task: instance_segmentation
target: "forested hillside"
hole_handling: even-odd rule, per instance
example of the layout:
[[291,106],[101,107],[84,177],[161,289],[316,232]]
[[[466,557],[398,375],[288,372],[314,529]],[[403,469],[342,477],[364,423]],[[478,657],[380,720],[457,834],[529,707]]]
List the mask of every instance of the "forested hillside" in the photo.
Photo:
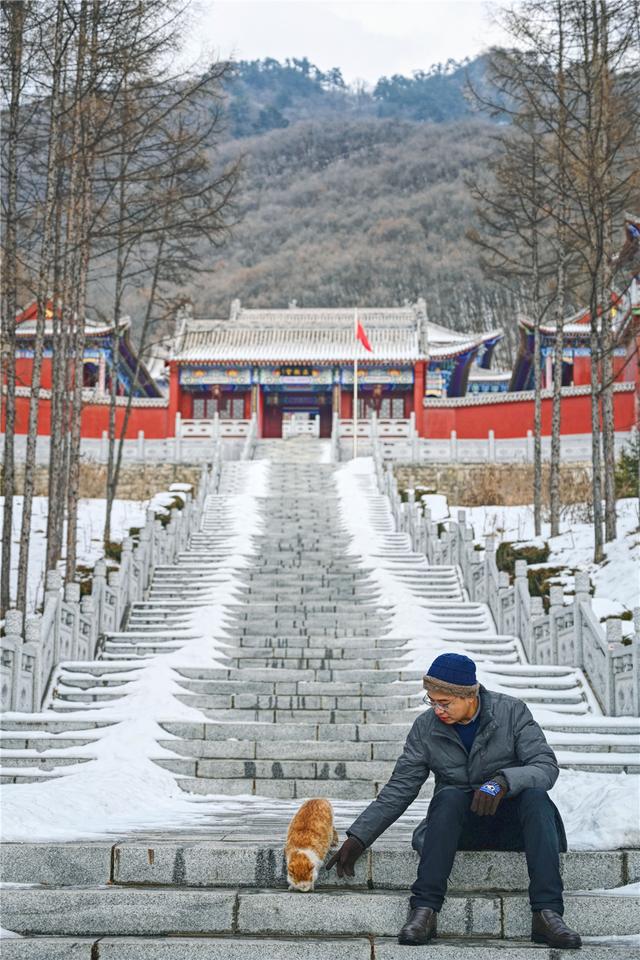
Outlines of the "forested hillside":
[[[338,69],[324,73],[305,60],[240,63],[226,86],[226,138],[217,148],[221,167],[242,155],[242,172],[236,197],[235,226],[220,250],[202,249],[212,270],[199,276],[197,288],[180,291],[193,300],[196,315],[226,317],[231,299],[239,296],[246,306],[283,306],[293,299],[303,306],[390,305],[425,296],[431,319],[459,329],[482,329],[513,325],[514,305],[509,293],[482,277],[477,251],[464,236],[474,219],[474,204],[467,183],[486,168],[488,157],[496,150],[496,124],[474,112],[463,94],[468,70],[476,83],[483,83],[484,60],[469,65],[448,63],[411,77],[382,78],[372,91],[347,88]],[[129,301],[134,317],[144,298],[144,289]]]

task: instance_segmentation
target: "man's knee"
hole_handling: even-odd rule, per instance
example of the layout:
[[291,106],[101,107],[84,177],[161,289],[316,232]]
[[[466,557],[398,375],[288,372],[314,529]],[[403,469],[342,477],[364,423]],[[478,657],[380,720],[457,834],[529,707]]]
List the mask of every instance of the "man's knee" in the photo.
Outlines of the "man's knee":
[[553,818],[554,814],[553,806],[548,795],[547,791],[539,788],[524,788],[518,796],[518,801],[519,813],[521,817],[529,817],[533,816],[547,818]]
[[427,831],[435,825],[438,829],[452,826],[456,823],[461,823],[470,806],[472,793],[453,787],[443,787],[434,795],[429,804],[427,818],[420,823],[413,833],[412,844],[413,849],[422,854]]

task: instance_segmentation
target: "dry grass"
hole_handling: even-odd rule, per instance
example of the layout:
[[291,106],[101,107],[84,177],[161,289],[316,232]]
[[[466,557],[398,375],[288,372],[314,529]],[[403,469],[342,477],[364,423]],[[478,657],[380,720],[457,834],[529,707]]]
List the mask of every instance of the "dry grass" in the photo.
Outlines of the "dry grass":
[[[419,487],[445,495],[450,502],[462,506],[501,505],[509,506],[531,503],[533,499],[533,465],[458,464],[450,465],[403,466],[395,468],[400,488]],[[588,509],[591,501],[591,472],[589,468],[576,465],[561,468],[560,485],[563,510]],[[543,468],[543,509],[548,510],[549,468],[547,464]]]
[[[166,490],[172,482],[196,483],[200,474],[200,466],[169,464],[141,465],[128,465],[122,466],[116,497],[125,500],[147,500],[159,491]],[[81,467],[80,480],[80,498],[104,498],[106,493],[106,465],[82,463]],[[48,468],[40,465],[36,470],[35,485],[35,496],[47,496],[48,488]],[[21,494],[23,481],[23,470],[18,468],[17,473],[16,493]]]

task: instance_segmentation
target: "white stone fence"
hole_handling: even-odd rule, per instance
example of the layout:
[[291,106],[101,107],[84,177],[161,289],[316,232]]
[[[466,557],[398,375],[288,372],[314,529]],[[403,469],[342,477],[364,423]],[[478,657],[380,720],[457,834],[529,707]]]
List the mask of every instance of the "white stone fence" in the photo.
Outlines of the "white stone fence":
[[[372,455],[374,443],[382,461],[408,464],[451,463],[533,463],[534,439],[532,431],[528,430],[525,436],[513,438],[496,438],[494,430],[489,429],[485,438],[462,439],[452,430],[448,438],[421,438],[416,431],[414,413],[407,419],[380,419],[374,414],[357,422],[358,452],[360,456]],[[563,462],[590,463],[592,455],[591,435],[587,434],[561,435],[561,458]],[[333,417],[332,448],[340,455],[338,459],[348,460],[353,456],[354,421]],[[628,432],[616,432],[615,437],[615,452],[618,457],[626,444],[633,443],[636,433],[635,428]],[[542,459],[549,462],[551,455],[551,437],[541,437]]]
[[605,716],[640,716],[640,608],[634,609],[634,630],[630,644],[622,644],[622,620],[607,619],[605,631],[594,613],[589,592],[590,581],[588,573],[576,572],[575,577],[575,593],[570,603],[566,603],[562,587],[550,587],[549,611],[544,610],[542,598],[530,596],[526,560],[515,561],[515,579],[497,569],[494,537],[486,537],[483,549],[476,549],[473,528],[466,522],[465,511],[459,511],[457,519],[438,524],[432,520],[431,512],[409,492],[408,502],[402,502],[391,466],[384,467],[377,450],[374,459],[379,487],[389,498],[397,529],[408,533],[414,550],[426,555],[429,563],[435,565],[457,565],[461,571],[465,587],[471,600],[486,603],[491,611],[499,633],[519,637],[529,663],[572,666],[584,670]]
[[119,631],[126,619],[131,604],[144,598],[150,585],[156,566],[173,563],[186,548],[191,536],[199,527],[206,497],[218,489],[221,461],[216,457],[211,465],[204,465],[195,494],[179,492],[186,499],[183,508],[173,510],[165,527],[152,509],[148,510],[146,522],[136,543],[130,536],[123,539],[120,563],[117,570],[108,571],[106,559],[99,560],[94,566],[90,594],[80,597],[80,583],[72,582],[63,587],[61,574],[56,570],[47,571],[43,612],[27,616],[24,632],[22,613],[14,609],[6,611],[5,634],[0,640],[0,709],[7,711],[40,711],[46,698],[55,665],[62,660],[81,661],[95,659],[105,634]]

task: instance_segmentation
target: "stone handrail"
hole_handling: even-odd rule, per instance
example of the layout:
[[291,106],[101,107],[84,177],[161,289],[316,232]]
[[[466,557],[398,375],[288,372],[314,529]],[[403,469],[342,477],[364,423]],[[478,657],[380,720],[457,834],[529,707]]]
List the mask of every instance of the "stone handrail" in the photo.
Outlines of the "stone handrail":
[[433,522],[430,511],[409,492],[408,501],[403,503],[391,465],[385,466],[374,442],[373,457],[380,491],[388,496],[397,529],[408,533],[415,551],[425,554],[430,565],[458,565],[470,600],[488,604],[499,634],[512,635],[520,639],[524,653],[530,663],[572,666],[583,670],[605,716],[640,716],[640,608],[634,609],[634,630],[630,645],[622,643],[622,620],[615,618],[607,620],[605,630],[592,610],[589,574],[582,572],[575,573],[575,595],[567,604],[562,587],[550,587],[549,610],[544,610],[542,598],[530,595],[526,560],[516,560],[513,583],[508,573],[497,570],[494,538],[486,537],[483,549],[475,549],[473,528],[466,521],[465,511],[459,511],[457,521],[450,519],[440,524]]
[[8,609],[5,620],[5,635],[0,640],[0,709],[20,712],[41,710],[57,663],[61,660],[93,660],[99,653],[106,634],[120,630],[131,604],[145,597],[157,565],[171,563],[185,550],[191,536],[199,527],[206,497],[217,490],[220,472],[220,460],[216,455],[211,465],[204,465],[195,495],[186,492],[183,509],[172,511],[168,524],[164,527],[152,508],[147,511],[147,519],[136,544],[130,536],[123,539],[119,569],[109,571],[105,559],[97,561],[94,568],[90,595],[80,596],[80,583],[72,582],[63,587],[61,574],[56,570],[47,571],[43,612],[27,616],[23,632],[23,616],[19,610]]

